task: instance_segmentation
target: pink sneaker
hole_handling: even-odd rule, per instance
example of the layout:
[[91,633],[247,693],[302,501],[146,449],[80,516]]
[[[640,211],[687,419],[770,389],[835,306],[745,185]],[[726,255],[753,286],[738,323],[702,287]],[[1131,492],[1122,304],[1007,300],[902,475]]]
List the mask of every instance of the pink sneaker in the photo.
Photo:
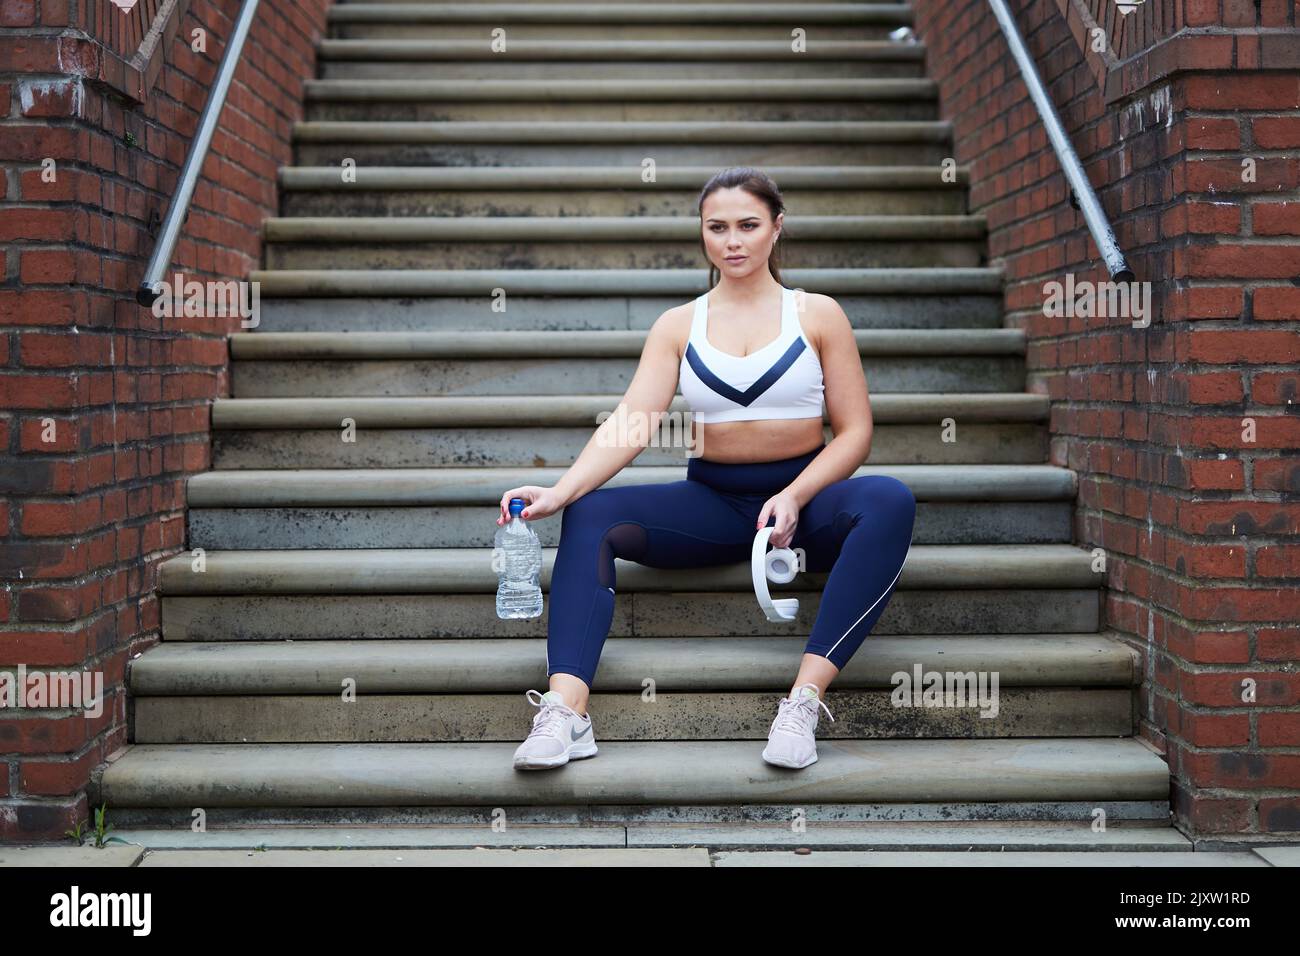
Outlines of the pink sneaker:
[[[526,694],[530,702],[540,709],[534,717],[531,732],[515,751],[513,765],[515,769],[548,769],[566,764],[569,760],[594,756],[598,753],[594,735],[594,729],[590,716],[583,717],[564,703],[563,697],[559,692],[551,691],[542,694],[531,688]],[[536,702],[531,695],[537,695]]]
[[795,688],[793,697],[780,699],[778,713],[771,726],[767,745],[762,753],[763,759],[770,764],[799,769],[818,761],[814,732],[819,719],[818,708],[825,709],[829,719],[834,720],[829,709],[819,698],[817,686],[810,681]]

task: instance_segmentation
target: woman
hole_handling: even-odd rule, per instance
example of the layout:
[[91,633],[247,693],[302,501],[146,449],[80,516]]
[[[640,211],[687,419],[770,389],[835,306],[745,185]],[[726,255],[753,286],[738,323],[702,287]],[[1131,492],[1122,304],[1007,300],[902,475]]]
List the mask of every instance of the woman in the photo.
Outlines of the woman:
[[[780,279],[777,250],[785,209],[776,184],[758,169],[736,168],[717,173],[703,188],[699,203],[703,249],[710,262],[710,292],[661,314],[649,331],[637,370],[623,400],[625,414],[609,416],[554,487],[520,486],[502,494],[498,524],[507,520],[510,498],[525,499],[524,517],[534,521],[564,509],[561,535],[551,579],[547,655],[548,693],[526,692],[539,711],[513,762],[517,769],[544,769],[598,753],[586,706],[599,657],[614,614],[615,557],[658,568],[697,567],[748,561],[756,532],[774,521],[771,545],[804,549],[807,571],[830,571],[819,612],[788,697],[781,698],[762,757],[771,764],[799,769],[817,761],[814,733],[824,692],[884,612],[910,548],[916,501],[908,486],[889,476],[849,477],[868,457],[873,428],[867,387],[853,330],[842,308],[828,295],[808,294],[804,307]],[[654,420],[668,409],[679,386],[692,411],[694,448],[684,481],[601,488],[606,481],[635,459],[651,439],[626,440],[629,420]],[[823,396],[835,438],[824,442]]]

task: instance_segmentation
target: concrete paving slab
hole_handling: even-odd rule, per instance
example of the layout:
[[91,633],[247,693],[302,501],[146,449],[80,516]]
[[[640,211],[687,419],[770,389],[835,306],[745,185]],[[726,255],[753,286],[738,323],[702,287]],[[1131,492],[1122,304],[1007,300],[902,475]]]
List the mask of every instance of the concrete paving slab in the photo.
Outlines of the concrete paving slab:
[[79,847],[69,844],[63,845],[0,846],[0,867],[130,867],[136,865],[146,851],[143,846],[115,844],[99,849],[84,845]]
[[714,854],[714,866],[841,866],[886,867],[1227,867],[1254,867],[1266,864],[1248,852],[1192,853],[1145,852],[913,852],[817,851],[806,855],[787,851],[725,851]]
[[372,827],[244,827],[196,832],[186,829],[143,829],[121,831],[121,837],[153,850],[165,849],[211,851],[223,849],[313,849],[332,850],[345,848],[386,849],[505,847],[525,846],[594,847],[626,847],[626,828],[620,825],[559,826],[511,823],[507,815],[504,830],[493,831],[490,816],[485,813],[483,824],[474,826]]
[[367,849],[246,851],[242,850],[154,850],[147,854],[140,866],[261,867],[502,866],[551,866],[562,867],[617,866],[655,867],[660,866],[710,866],[709,856],[705,849],[516,849],[479,847],[471,849],[425,850],[371,850]]
[[1173,827],[1110,827],[1102,832],[1093,832],[1089,820],[1072,823],[952,824],[807,822],[800,833],[793,830],[790,823],[629,826],[626,839],[629,846],[701,845],[723,850],[754,846],[824,847],[828,849],[902,851],[1074,852],[1152,852],[1172,855],[1191,852],[1194,845]]
[[1255,847],[1252,851],[1272,866],[1285,867],[1295,867],[1300,866],[1300,846],[1292,846],[1288,847]]

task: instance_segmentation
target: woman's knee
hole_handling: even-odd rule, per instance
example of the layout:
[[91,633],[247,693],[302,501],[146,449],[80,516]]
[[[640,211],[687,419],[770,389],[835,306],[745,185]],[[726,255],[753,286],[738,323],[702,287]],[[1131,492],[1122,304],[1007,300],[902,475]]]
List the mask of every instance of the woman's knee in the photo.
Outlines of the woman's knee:
[[588,493],[566,506],[561,525],[561,545],[566,547],[569,541],[580,541],[607,548],[612,556],[635,560],[645,549],[647,540],[646,529],[639,516],[640,509],[634,507],[626,487],[602,487]]
[[586,525],[607,515],[609,510],[609,495],[615,489],[602,487],[590,491],[566,505],[562,511],[561,522],[562,529],[567,524]]
[[853,479],[856,488],[852,501],[854,524],[868,519],[873,523],[879,523],[882,518],[894,527],[912,529],[917,519],[917,497],[904,482],[891,475],[862,475]]
[[859,476],[854,481],[859,483],[860,490],[854,501],[861,513],[882,512],[907,516],[909,523],[914,519],[917,505],[915,495],[907,484],[894,476],[886,475]]
[[917,503],[914,493],[906,483],[892,476],[880,476],[887,480],[892,487],[892,493],[896,498],[900,507],[914,514],[916,509]]

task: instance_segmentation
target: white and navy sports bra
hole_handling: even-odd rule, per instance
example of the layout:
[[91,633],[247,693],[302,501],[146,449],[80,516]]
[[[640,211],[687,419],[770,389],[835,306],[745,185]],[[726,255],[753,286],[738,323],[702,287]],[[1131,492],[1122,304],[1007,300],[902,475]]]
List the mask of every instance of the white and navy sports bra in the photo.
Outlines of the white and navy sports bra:
[[707,336],[708,292],[696,298],[690,334],[680,365],[679,388],[695,419],[703,423],[772,419],[822,418],[823,385],[822,364],[799,324],[794,290],[783,287],[781,331],[775,341],[743,358],[723,352],[709,344]]

